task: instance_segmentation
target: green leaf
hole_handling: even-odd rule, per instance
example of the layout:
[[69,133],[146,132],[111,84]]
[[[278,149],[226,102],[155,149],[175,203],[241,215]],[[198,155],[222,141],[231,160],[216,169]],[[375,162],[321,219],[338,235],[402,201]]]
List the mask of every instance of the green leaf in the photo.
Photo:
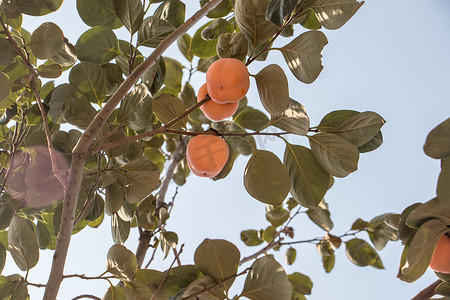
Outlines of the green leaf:
[[440,221],[435,219],[431,219],[420,226],[420,227],[410,241],[409,245],[405,246],[406,260],[402,262],[399,272],[397,276],[402,280],[408,282],[413,282],[422,276],[428,268],[432,255],[437,244],[442,235],[448,231],[448,227]]
[[310,121],[308,116],[303,105],[299,103],[291,98],[289,98],[289,107],[281,113],[272,115],[271,118],[270,125],[277,127],[290,133],[301,135],[305,135],[308,133],[310,126]]
[[160,242],[161,248],[164,254],[164,259],[168,256],[170,249],[175,249],[178,243],[178,236],[175,232],[165,231],[167,232],[162,232],[160,236]]
[[368,224],[367,231],[371,240],[373,244],[377,250],[382,250],[385,246],[389,240],[394,241],[398,240],[398,231],[393,229],[385,223],[385,219],[392,214],[383,214],[376,217],[371,220]]
[[[176,297],[177,295],[173,297],[166,299],[169,300],[187,299],[191,296],[197,293],[202,292],[201,294],[195,297],[196,300],[212,300],[225,299],[226,297],[222,289],[218,287],[214,289],[210,289],[216,284],[212,278],[208,276],[202,276],[190,284],[182,293],[182,297]],[[201,292],[205,290],[208,291]]]
[[106,187],[105,206],[105,211],[108,215],[112,215],[119,210],[122,205],[125,199],[125,196],[123,188],[116,182],[112,183],[114,184],[111,184]]
[[291,183],[291,193],[295,200],[303,206],[309,208],[315,208],[320,203],[328,189],[330,179],[330,175],[321,167],[314,157],[311,150],[305,147],[297,145],[292,145],[286,142],[286,148],[284,156],[284,164],[288,170]]
[[159,5],[154,14],[154,16],[166,21],[167,21],[171,24],[176,28],[183,24],[185,20],[185,12],[186,8],[184,3],[179,0],[166,0]]
[[119,286],[115,286],[111,285],[108,289],[104,296],[103,296],[102,300],[126,300],[124,287]]
[[367,266],[372,264],[376,262],[379,257],[376,251],[365,241],[361,239],[355,238],[345,242],[346,248],[346,253],[350,261],[356,265],[361,266]]
[[145,155],[128,163],[115,171],[117,178],[119,179],[125,194],[125,200],[131,204],[135,204],[141,201],[149,195],[154,190],[159,186],[159,175],[160,173],[158,167],[149,160]]
[[186,107],[190,107],[196,104],[197,103],[197,99],[195,91],[189,82],[185,82],[182,87],[180,92],[178,96],[180,100],[182,100]]
[[265,17],[267,8],[270,0],[236,0],[234,9],[236,22],[238,26],[246,36],[247,36],[254,48],[266,41],[276,33],[279,27],[269,21],[267,21]]
[[36,227],[36,233],[38,244],[40,249],[50,249],[54,250],[56,246],[57,237],[55,234],[54,229],[53,218],[53,214],[41,214],[42,220],[39,220]]
[[164,60],[166,72],[166,75],[164,79],[164,84],[168,87],[172,87],[178,90],[179,92],[181,89],[181,82],[183,75],[183,66],[177,61],[173,59],[164,57]]
[[65,120],[69,123],[82,129],[86,129],[87,127],[95,116],[97,112],[91,105],[90,103],[83,99],[70,98],[64,102],[62,109],[62,114]]
[[207,23],[198,29],[195,33],[191,41],[188,51],[190,53],[201,58],[207,58],[212,57],[217,55],[216,47],[218,42],[218,38],[211,40],[204,40],[202,36],[203,30],[209,26],[213,21]]
[[251,269],[248,273],[244,284],[244,288],[241,295],[252,300],[271,300],[275,299],[280,300],[291,300],[292,292],[292,286],[282,266],[274,259],[272,255],[269,255],[256,260],[252,265]]
[[130,223],[129,221],[125,221],[120,218],[117,213],[114,213],[111,217],[111,229],[113,240],[115,244],[121,244],[125,243],[129,236],[130,230]]
[[64,38],[64,42],[61,48],[56,55],[52,56],[51,60],[57,63],[63,67],[69,67],[73,65],[77,60],[77,56],[75,47],[66,39],[68,38]]
[[[229,0],[222,0],[217,6],[210,11],[207,15],[208,18],[219,18],[227,16],[229,14],[233,7],[232,2]],[[200,3],[202,7],[209,1],[207,0],[201,0]]]
[[273,207],[267,204],[266,209],[266,219],[273,225],[271,226],[277,227],[281,225],[288,220],[290,215],[289,211],[281,207]]
[[149,92],[147,88],[144,84],[139,84],[132,89],[130,93],[126,96],[122,102],[120,107],[117,111],[116,118],[116,122],[123,123],[133,130],[138,131],[146,129],[151,127],[152,121],[152,100]]
[[436,294],[448,297],[450,297],[450,282],[442,282],[434,290]]
[[[4,245],[0,243],[0,275],[1,273],[2,272],[5,265],[6,259],[6,250]],[[0,288],[1,290],[1,285]]]
[[[153,100],[152,106],[154,112],[157,117],[162,123],[167,124],[171,121],[183,114],[186,110],[186,107],[182,101],[176,97],[172,95],[168,94],[163,94],[157,98]],[[178,129],[185,126],[188,120],[188,117],[184,117],[179,121],[171,127]]]
[[312,30],[317,30],[323,28],[318,20],[314,10],[312,9],[308,9],[303,11],[305,12],[303,13],[298,17],[301,19],[301,24],[304,28]]
[[219,19],[215,20],[202,30],[201,35],[203,39],[207,41],[211,40],[218,39],[220,35],[224,34],[227,30],[230,25],[227,20],[223,19]]
[[92,27],[99,25],[107,26],[112,29],[122,28],[123,24],[117,16],[115,12],[112,0],[77,0],[77,11],[83,22]]
[[22,0],[20,1],[15,1],[15,5],[20,8],[21,12],[28,15],[35,16],[42,16],[58,10],[64,0]]
[[76,44],[75,47],[79,60],[84,61],[88,61],[99,64],[103,64],[110,61],[120,54],[118,39],[114,33],[109,27],[103,26],[96,26],[86,31],[81,35]]
[[313,1],[308,1],[304,9],[313,9],[320,24],[326,28],[332,30],[337,29],[343,26],[359,9],[364,3],[364,1],[359,2],[356,0],[311,0]]
[[179,38],[177,40],[177,45],[179,49],[186,59],[191,62],[193,58],[193,55],[189,52],[189,48],[191,44],[191,38],[188,34],[184,34]]
[[328,209],[328,206],[323,200],[316,208],[312,209],[308,209],[306,212],[308,216],[311,220],[313,222],[321,228],[326,231],[330,231],[333,227],[333,223],[330,217],[330,213]]
[[288,265],[292,265],[295,261],[296,260],[297,252],[295,248],[289,247],[291,248],[288,248],[285,254],[285,258],[286,262]]
[[450,156],[450,118],[440,124],[431,131],[428,135],[426,141],[424,145],[424,152],[429,156],[433,158],[438,159],[444,158]]
[[32,226],[28,221],[21,217],[15,215],[12,220],[9,227],[8,234],[8,247],[11,254],[17,266],[23,271],[27,271],[34,267],[37,263],[39,259],[39,249],[34,230]]
[[35,30],[31,36],[31,39],[28,45],[35,56],[40,59],[47,59],[57,54],[63,45],[64,41],[63,31],[55,24],[51,22],[46,22],[41,25]]
[[152,95],[154,95],[159,91],[165,80],[166,71],[165,66],[164,59],[161,57],[150,69],[146,71],[142,77],[142,81],[149,89]]
[[263,231],[262,235],[262,239],[268,243],[269,243],[275,238],[277,233],[277,229],[273,226],[269,226]]
[[436,192],[438,198],[444,200],[448,202],[450,201],[450,159],[446,158],[441,160],[441,171],[438,180],[437,188]]
[[327,131],[327,132],[334,133],[342,137],[358,147],[360,147],[370,141],[379,131],[386,121],[382,117],[374,112],[366,111],[368,112],[364,112],[352,115],[337,125]]
[[14,58],[19,54],[9,39],[6,39],[0,38],[0,65],[7,65],[13,62]]
[[218,42],[216,47],[217,53],[220,58],[234,58],[238,59],[242,61],[246,59],[248,47],[248,41],[244,34],[240,32],[236,33],[226,33],[219,35]]
[[285,168],[278,157],[270,151],[256,149],[247,164],[244,173],[244,184],[247,191],[251,196],[264,203],[276,205],[281,203],[286,197],[289,192],[290,187],[289,175]]
[[107,271],[117,277],[121,280],[128,281],[132,281],[134,278],[138,269],[136,258],[133,252],[129,250],[123,245],[116,244],[111,247],[108,252],[107,257]]
[[45,64],[38,66],[37,70],[39,75],[40,76],[44,78],[58,78],[62,73],[62,67],[58,64],[50,64],[46,65]]
[[3,100],[9,96],[11,87],[9,80],[9,76],[2,72],[0,72],[0,101]]
[[359,114],[359,112],[358,111],[350,110],[336,110],[338,111],[333,111],[324,116],[319,125],[318,128],[321,132],[330,132],[333,128],[334,127],[340,124],[349,118],[355,115]]
[[107,76],[105,71],[97,64],[87,61],[83,61],[72,68],[69,76],[69,80],[70,84],[76,86],[80,93],[82,93],[90,102],[97,103],[102,103],[106,95],[108,87],[107,86]]
[[407,225],[413,228],[419,228],[424,223],[432,219],[437,219],[446,224],[450,224],[450,206],[448,201],[443,200],[435,198],[418,206],[408,214],[406,221]]
[[273,23],[278,26],[282,26],[284,21],[284,18],[292,13],[296,6],[298,1],[296,0],[271,0],[268,6],[266,11],[265,18]]
[[288,81],[286,76],[283,70],[280,66],[273,64],[267,66],[258,73],[255,77],[256,82],[259,96],[264,107],[271,115],[278,115],[282,113],[289,108],[289,96]]
[[114,9],[116,14],[128,30],[130,33],[134,34],[140,27],[143,20],[144,14],[144,8],[141,0],[112,0]]
[[297,293],[304,295],[310,295],[313,286],[313,282],[311,280],[308,276],[298,272],[296,272],[287,276],[294,289]]
[[9,200],[3,200],[3,198],[0,202],[0,230],[4,230],[5,229],[9,226],[12,219],[16,210],[11,207]]
[[162,40],[175,30],[173,25],[166,21],[153,16],[150,16],[143,21],[138,33],[138,45],[141,46],[141,45],[153,48],[156,48]]
[[[205,239],[197,248],[194,255],[194,262],[198,269],[204,274],[211,277],[216,283],[220,283],[227,279],[228,279],[237,274],[240,258],[240,253],[237,247],[233,244],[225,240],[213,239]],[[227,290],[230,288],[234,281],[233,279],[223,284],[223,288]]]
[[18,274],[14,274],[6,277],[4,276],[0,276],[0,297],[3,299],[19,299],[17,298],[12,297],[23,285],[24,278]]
[[125,286],[125,295],[126,299],[131,299],[142,300],[151,299],[152,295],[150,290],[149,289],[146,285],[139,281],[131,281],[133,282],[128,282]]
[[261,239],[259,231],[255,230],[244,230],[246,231],[242,231],[240,235],[241,240],[248,246],[256,246],[262,244],[264,241]]
[[357,147],[343,138],[337,135],[329,133],[320,133],[312,136],[308,136],[312,152],[317,161],[322,167],[326,171],[333,176],[342,178],[357,170],[357,166],[359,159],[359,152]]
[[324,269],[326,273],[330,273],[333,268],[334,268],[335,262],[335,255],[334,253],[330,254],[332,255],[322,256],[322,261]]
[[269,122],[269,120],[267,116],[262,112],[258,110],[251,107],[247,107],[241,111],[237,116],[233,117],[234,122],[245,128],[247,128],[256,131],[263,129]]
[[369,152],[375,150],[379,147],[380,147],[383,142],[383,138],[382,133],[380,130],[372,139],[363,145],[359,147],[358,148],[358,149],[360,153],[364,153]]
[[296,78],[301,81],[308,84],[313,82],[316,80],[323,68],[321,61],[322,56],[321,51],[328,42],[326,36],[320,31],[309,31],[302,34],[283,47],[278,49],[282,52],[284,58],[287,63],[289,68]]

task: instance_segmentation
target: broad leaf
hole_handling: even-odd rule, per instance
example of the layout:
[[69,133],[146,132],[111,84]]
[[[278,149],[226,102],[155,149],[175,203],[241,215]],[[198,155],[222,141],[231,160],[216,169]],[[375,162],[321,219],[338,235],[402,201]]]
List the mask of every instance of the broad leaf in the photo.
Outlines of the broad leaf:
[[35,16],[42,16],[58,10],[64,0],[23,0],[19,1],[15,0],[15,5],[20,8],[20,11],[24,14]]
[[358,148],[358,149],[360,153],[364,153],[376,150],[376,149],[382,145],[383,141],[383,136],[381,131],[379,131],[372,139],[363,145],[359,147]]
[[63,45],[64,41],[63,31],[55,24],[51,22],[46,22],[41,25],[35,30],[31,36],[31,39],[28,45],[35,56],[40,59],[46,59],[51,57],[57,54]]
[[73,125],[78,127],[85,130],[95,116],[97,112],[91,105],[90,103],[83,99],[71,98],[65,101],[62,108],[62,114],[66,122]]
[[6,98],[10,95],[10,91],[11,87],[9,80],[9,76],[2,72],[0,72],[0,101],[5,99]]
[[401,265],[398,275],[397,275],[402,281],[413,282],[422,276],[428,268],[432,255],[437,244],[442,235],[448,231],[448,227],[440,221],[435,219],[431,219],[420,226],[420,227],[405,248]]
[[288,275],[288,278],[296,292],[303,295],[310,295],[312,290],[313,284],[310,278],[302,273],[296,272],[295,273]]
[[152,100],[149,92],[147,88],[143,83],[134,87],[131,92],[127,95],[121,103],[120,107],[117,111],[116,117],[116,121],[122,123],[126,124],[129,128],[133,130],[138,131],[148,128],[152,123],[152,108],[151,104]]
[[[155,114],[162,123],[167,124],[181,115],[186,111],[186,107],[182,101],[176,97],[172,95],[168,94],[163,94],[157,98],[153,100],[152,106]],[[187,115],[171,127],[178,129],[185,126],[188,120]]]
[[192,54],[201,58],[209,58],[217,55],[216,47],[218,42],[218,38],[211,40],[204,40],[202,36],[203,30],[209,26],[213,21],[207,23],[198,29],[195,33],[191,40],[188,52]]
[[330,217],[330,211],[328,210],[328,206],[323,200],[316,208],[312,209],[308,209],[306,212],[308,216],[311,220],[313,222],[321,228],[326,231],[330,231],[333,227],[333,223]]
[[337,135],[329,133],[320,133],[309,137],[309,140],[312,152],[317,161],[322,167],[326,171],[333,176],[342,178],[357,170],[357,166],[359,159],[359,152],[357,147],[343,138]]
[[6,250],[4,245],[0,243],[0,275],[1,273],[2,272],[5,265],[6,259]]
[[144,8],[141,0],[112,0],[114,9],[116,14],[123,23],[130,33],[134,34],[139,28],[143,20],[144,12]]
[[313,9],[320,24],[326,28],[331,30],[340,28],[353,16],[364,3],[364,1],[359,2],[356,0],[313,0],[311,1],[307,1],[304,9]]
[[389,240],[396,241],[398,240],[398,231],[393,229],[384,222],[386,218],[393,214],[383,214],[376,217],[371,220],[368,224],[367,231],[372,242],[375,247],[379,251],[383,249]]
[[382,117],[374,112],[366,111],[368,112],[364,112],[352,115],[337,125],[327,131],[338,135],[344,138],[356,146],[360,147],[370,141],[379,131],[386,121]]
[[178,236],[175,232],[167,231],[166,231],[161,233],[160,238],[160,243],[164,256],[164,260],[168,255],[170,250],[175,248],[177,246],[178,242]]
[[120,54],[118,41],[116,36],[112,30],[108,27],[104,26],[95,26],[82,34],[76,43],[75,47],[79,60],[83,61],[86,60],[94,63],[101,64],[107,63],[113,59]]
[[436,192],[438,198],[444,200],[448,202],[450,202],[450,158],[446,158],[441,161],[441,171],[439,176],[438,181]]
[[43,78],[58,78],[62,73],[62,68],[59,64],[51,63],[53,64],[48,64],[39,65],[37,69],[39,76],[41,76]]
[[326,256],[322,256],[322,262],[325,272],[327,273],[331,272],[334,267],[335,263],[335,254],[333,253],[330,255]]
[[248,273],[244,284],[244,288],[241,295],[252,300],[271,300],[275,299],[280,300],[291,300],[292,292],[292,286],[285,272],[280,264],[274,259],[272,255],[269,255],[256,260],[252,265],[251,269]]
[[289,106],[289,94],[288,81],[286,76],[284,72],[280,66],[273,64],[267,66],[258,73],[255,77],[256,82],[259,96],[264,107],[271,115],[278,115],[284,112]]
[[12,220],[9,227],[8,234],[8,247],[11,254],[17,266],[23,271],[27,271],[34,267],[37,263],[39,259],[39,249],[36,237],[32,226],[28,221],[21,217],[15,215]]
[[305,135],[309,132],[310,126],[310,121],[308,116],[303,105],[299,103],[291,98],[289,98],[289,107],[281,113],[272,115],[270,125],[277,127],[290,133],[301,135]]
[[107,257],[107,271],[112,274],[116,276],[120,279],[126,281],[132,281],[134,278],[138,269],[136,258],[133,252],[127,249],[125,246],[116,244],[111,247],[108,252]]
[[215,20],[202,30],[201,35],[203,39],[207,41],[212,40],[219,38],[219,36],[225,33],[226,33],[227,29],[230,25],[227,20],[223,19],[218,19],[216,20]]
[[234,122],[245,128],[250,129],[256,131],[263,129],[269,122],[269,120],[266,115],[262,112],[258,110],[251,107],[247,107],[241,111],[238,115],[233,118]]
[[89,101],[97,104],[102,103],[106,96],[108,88],[107,75],[103,68],[99,65],[88,61],[83,61],[72,68],[69,75],[69,80],[70,84],[76,86],[80,93],[82,93]]
[[284,21],[285,17],[291,14],[291,13],[295,8],[297,4],[298,0],[271,0],[267,8],[265,16],[267,20],[271,21],[273,23],[278,26],[282,26]]
[[138,39],[139,45],[148,46],[146,47],[156,48],[163,39],[167,37],[170,33],[174,31],[175,29],[172,24],[166,21],[153,16],[150,16],[143,21],[138,33]]
[[283,47],[278,49],[282,52],[284,58],[287,63],[289,68],[296,78],[301,81],[308,84],[313,82],[316,80],[323,68],[321,61],[322,56],[321,51],[328,42],[326,36],[320,31],[309,31],[302,34]]
[[126,300],[124,287],[119,286],[115,286],[111,285],[108,289],[104,296],[103,296],[102,300]]
[[290,215],[289,211],[281,207],[274,207],[270,205],[266,205],[266,219],[273,225],[271,226],[277,227],[281,225],[288,220]]
[[179,0],[166,0],[159,5],[154,14],[154,16],[166,21],[167,21],[171,24],[176,28],[183,24],[185,20],[185,13],[186,7],[184,3]]
[[195,297],[190,299],[203,300],[221,300],[226,298],[225,294],[222,288],[218,287],[214,289],[211,289],[216,283],[211,277],[207,276],[202,276],[195,281],[190,284],[184,291],[181,298],[175,296],[168,299],[167,300],[189,299],[189,295],[190,296],[202,292],[202,293]]
[[246,230],[242,231],[240,235],[240,239],[248,246],[256,246],[261,244],[265,241],[261,239],[261,235],[259,231],[251,229],[250,230]]
[[112,0],[77,0],[77,7],[78,13],[81,19],[88,25],[92,27],[99,25],[107,26],[108,27],[114,29],[120,28],[123,24],[117,16],[115,12]]
[[64,42],[61,48],[56,55],[52,56],[51,59],[52,60],[64,67],[68,67],[74,65],[77,60],[77,56],[75,48],[66,38],[64,38]]
[[266,41],[276,33],[279,27],[269,21],[267,21],[265,17],[267,8],[270,0],[236,0],[234,9],[236,22],[239,27],[246,36],[248,37],[254,48]]
[[111,217],[111,231],[114,243],[117,244],[121,244],[125,243],[129,236],[130,232],[130,223],[129,221],[125,221],[120,218],[117,213],[114,213]]
[[[237,247],[233,244],[225,240],[217,240],[205,239],[197,248],[194,255],[195,266],[204,274],[211,277],[217,284],[237,274],[240,257],[240,253]],[[223,284],[223,287],[226,291],[230,288],[234,280],[230,280]]]
[[294,248],[291,247],[286,250],[285,257],[286,263],[289,265],[293,265],[294,261],[295,262],[297,254],[297,252],[295,248]]
[[[222,0],[217,6],[210,11],[207,15],[208,18],[219,18],[227,16],[233,8],[232,4],[235,2],[231,0]],[[202,7],[210,0],[200,0],[200,4]]]
[[218,41],[217,48],[216,46],[217,53],[220,58],[234,58],[238,59],[242,61],[246,58],[247,54],[248,46],[248,41],[244,34],[240,32],[236,33],[225,33],[219,36]]
[[408,214],[406,221],[407,225],[413,228],[419,228],[424,223],[432,219],[437,219],[446,224],[450,224],[450,208],[449,201],[448,201],[435,198],[418,206]]
[[251,196],[264,203],[269,204],[280,204],[286,197],[291,187],[288,173],[278,157],[270,151],[262,150],[254,150],[253,154],[248,162],[244,172],[244,184],[246,189]]
[[450,156],[450,118],[435,127],[428,135],[424,147],[424,152],[429,156],[433,158],[439,159],[444,158]]
[[177,44],[179,49],[186,59],[191,62],[193,58],[193,55],[189,52],[189,48],[191,44],[191,38],[188,34],[184,34],[179,38],[177,40]]
[[328,189],[330,179],[330,175],[321,167],[314,157],[311,150],[305,147],[297,145],[292,145],[286,142],[286,148],[284,156],[284,163],[289,173],[291,184],[291,193],[295,200],[303,206],[310,208],[315,208],[320,203]]
[[377,252],[365,241],[361,239],[355,238],[345,242],[346,248],[346,253],[350,261],[356,265],[361,266],[366,266],[371,265],[376,262],[379,257]]
[[5,39],[1,38],[0,41],[0,65],[7,65],[13,62],[14,59],[17,54],[18,56],[18,52],[9,39]]

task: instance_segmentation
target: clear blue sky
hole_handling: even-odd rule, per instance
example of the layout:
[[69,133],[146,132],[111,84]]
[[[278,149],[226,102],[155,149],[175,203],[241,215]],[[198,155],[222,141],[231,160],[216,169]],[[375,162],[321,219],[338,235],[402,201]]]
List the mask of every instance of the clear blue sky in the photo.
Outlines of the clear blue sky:
[[[427,133],[438,124],[449,117],[448,74],[450,67],[450,18],[450,2],[445,0],[411,1],[368,0],[349,22],[337,31],[324,31],[329,41],[323,52],[324,69],[318,79],[310,86],[299,82],[291,75],[279,53],[271,52],[268,61],[278,64],[284,68],[289,79],[291,97],[305,105],[312,125],[317,125],[326,113],[339,109],[370,110],[379,113],[387,122],[383,128],[384,144],[374,152],[361,155],[358,171],[343,179],[338,179],[326,196],[335,226],[331,233],[338,235],[344,233],[358,217],[367,220],[386,212],[400,212],[409,204],[426,201],[434,197],[440,162],[425,156],[422,149]],[[241,250],[242,257],[254,253],[259,247],[248,248],[239,240],[240,230],[265,228],[268,224],[265,218],[265,206],[248,195],[243,186],[243,171],[249,157],[239,157],[230,176],[218,182],[191,176],[185,186],[181,187],[167,229],[177,232],[185,247],[181,259],[183,263],[192,263],[194,250],[204,238],[223,238],[235,243]],[[348,261],[343,247],[337,251],[336,266],[329,275],[324,272],[314,245],[301,245],[297,247],[297,261],[286,269],[287,273],[300,272],[309,275],[315,284],[309,299],[374,299],[409,299],[436,279],[431,270],[414,284],[407,284],[396,278],[402,248],[399,242],[389,244],[380,254],[386,270],[357,267]],[[92,276],[101,274],[105,269],[107,252],[112,243],[108,217],[98,230],[88,229],[73,237],[65,274],[77,273]],[[65,1],[59,12],[40,18],[25,17],[24,27],[32,32],[41,22],[52,21],[59,25],[71,42],[75,44],[78,36],[88,28],[79,18],[73,1]],[[64,281],[58,299],[70,299],[80,294],[87,293],[102,297],[108,285],[104,282],[68,280]],[[293,221],[297,241],[323,235],[303,214]],[[42,251],[39,266],[31,270],[29,280],[42,283],[46,281],[51,261],[52,251]],[[281,157],[284,150],[283,143],[259,138],[258,143],[260,148],[272,150]],[[250,105],[260,108],[256,87],[253,81],[248,96]],[[164,270],[171,263],[171,257],[161,262],[160,250],[153,268]],[[137,233],[133,232],[125,245],[134,252],[137,245]],[[188,17],[199,7],[198,1],[188,0]],[[204,81],[204,73],[194,76],[193,84],[197,89]],[[43,289],[30,288],[31,299],[40,299]],[[2,275],[19,272],[10,260]],[[264,67],[265,63],[254,63],[249,70],[254,74]],[[175,46],[165,55],[183,59]],[[289,137],[290,142],[305,144],[307,139],[300,137]],[[235,282],[235,293],[239,292],[242,279]],[[275,255],[283,262],[284,250]],[[119,37],[124,33],[123,29],[116,32]],[[167,196],[173,195],[173,185]]]

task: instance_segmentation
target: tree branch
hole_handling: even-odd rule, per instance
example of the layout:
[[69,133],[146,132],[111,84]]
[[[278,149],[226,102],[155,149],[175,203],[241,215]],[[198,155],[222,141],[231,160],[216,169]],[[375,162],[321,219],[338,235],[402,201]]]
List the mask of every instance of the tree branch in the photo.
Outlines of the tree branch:
[[437,286],[443,282],[443,281],[439,279],[424,289],[420,292],[414,297],[413,296],[412,300],[427,300],[431,298],[431,297],[435,295],[435,290]]
[[81,295],[74,298],[72,300],[84,299],[85,298],[97,300],[101,300],[101,298],[97,297],[97,296],[85,294],[86,295]]
[[63,209],[61,222],[50,274],[44,296],[43,300],[55,300],[63,278],[63,271],[71,238],[71,234],[75,217],[75,211],[77,199],[83,176],[83,170],[86,160],[89,148],[95,138],[117,105],[120,103],[127,93],[145,72],[156,63],[159,58],[167,49],[172,44],[181,36],[185,33],[220,2],[222,0],[211,0],[206,4],[190,18],[167,37],[155,48],[150,56],[129,75],[114,94],[98,113],[86,129],[73,150],[73,154],[69,177],[69,183],[63,203]]
[[272,249],[277,247],[281,245],[281,239],[277,241],[273,241],[270,243],[268,245],[252,255],[249,256],[242,259],[239,263],[239,265],[241,265],[256,258],[261,255]]

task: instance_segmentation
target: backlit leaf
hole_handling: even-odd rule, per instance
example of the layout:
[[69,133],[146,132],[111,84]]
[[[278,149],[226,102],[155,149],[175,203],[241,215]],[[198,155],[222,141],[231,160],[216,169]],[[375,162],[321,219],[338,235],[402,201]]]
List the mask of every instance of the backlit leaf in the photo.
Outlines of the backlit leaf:
[[152,116],[152,108],[151,104],[152,100],[149,92],[147,88],[143,83],[134,87],[131,92],[127,95],[121,103],[120,107],[117,111],[116,117],[116,121],[122,123],[126,124],[130,129],[138,131],[142,130],[146,128],[151,124]]
[[[183,102],[175,96],[167,94],[163,94],[157,98],[153,100],[152,106],[154,112],[158,118],[162,123],[167,124],[171,121],[183,114],[187,110]],[[185,117],[171,127],[176,128],[180,128],[185,126],[189,118]]]
[[253,46],[256,47],[266,41],[276,33],[279,27],[269,21],[265,18],[268,5],[271,0],[235,0],[235,18],[237,24],[242,31],[249,39]]
[[288,173],[278,157],[270,151],[262,150],[254,150],[253,154],[248,162],[244,172],[244,184],[247,191],[251,196],[264,203],[269,204],[280,204],[286,197],[291,187]]
[[0,72],[0,101],[3,100],[9,96],[11,87],[8,75],[2,72]]
[[428,134],[424,147],[424,152],[429,156],[433,158],[439,159],[444,158],[450,156],[450,118],[440,124],[436,127]]
[[356,0],[314,0],[306,2],[304,9],[313,9],[320,24],[326,28],[331,30],[340,28],[355,14],[364,3],[364,1],[359,2]]
[[23,271],[27,271],[34,267],[37,263],[39,259],[39,249],[36,237],[32,226],[28,221],[21,217],[15,215],[12,220],[8,232],[8,238],[9,250],[17,266]]
[[287,276],[292,285],[295,291],[303,295],[310,295],[312,290],[313,284],[311,280],[308,276],[298,272],[296,272]]
[[7,65],[13,62],[15,56],[19,54],[9,39],[5,39],[1,38],[0,41],[0,65]]
[[113,59],[120,54],[118,41],[116,36],[112,30],[108,27],[104,26],[95,26],[82,34],[78,40],[75,46],[76,51],[78,56],[78,59],[82,61],[86,60],[94,63],[101,64],[107,63]]
[[143,20],[144,12],[144,8],[141,0],[113,0],[113,6],[116,14],[128,30],[129,32],[134,33],[138,30]]
[[272,255],[269,255],[256,260],[252,265],[251,269],[248,273],[244,284],[244,288],[241,295],[252,300],[271,300],[275,299],[280,300],[291,300],[292,292],[292,286],[285,272],[280,264],[274,259]]
[[202,36],[203,30],[209,26],[213,21],[211,21],[202,26],[197,30],[192,38],[188,52],[192,54],[201,58],[208,58],[217,55],[216,47],[218,42],[218,38],[211,40],[204,40]]
[[153,16],[150,16],[143,21],[138,33],[138,39],[139,45],[148,46],[146,47],[156,48],[162,40],[168,36],[175,29],[173,25],[166,21]]
[[320,31],[309,31],[302,34],[283,47],[278,49],[282,52],[284,58],[287,63],[289,68],[296,78],[301,81],[308,84],[314,82],[319,75],[323,68],[321,61],[322,56],[321,51],[328,42],[326,36]]
[[247,107],[241,111],[238,115],[233,118],[234,122],[245,128],[250,129],[256,131],[263,129],[269,122],[269,120],[267,116],[262,112],[258,110],[251,107]]
[[112,0],[77,0],[77,7],[78,13],[81,19],[88,25],[92,27],[99,25],[107,26],[112,29],[120,28],[123,24],[117,16],[115,12]]
[[159,5],[154,14],[154,16],[166,21],[167,21],[171,24],[176,28],[183,24],[185,19],[185,12],[186,8],[184,3],[179,0],[166,0]]
[[264,107],[271,115],[278,115],[284,112],[289,106],[289,96],[288,81],[286,76],[284,72],[280,66],[273,64],[267,66],[258,73],[255,77],[256,82],[259,96]]
[[346,248],[346,253],[350,261],[355,264],[359,266],[367,266],[373,264],[379,258],[377,252],[365,241],[361,239],[355,238],[345,242]]
[[310,121],[308,116],[303,105],[299,103],[291,98],[289,98],[289,107],[281,113],[272,115],[271,118],[270,125],[277,127],[290,133],[301,135],[305,135],[308,133],[310,126]]
[[130,232],[130,221],[125,221],[120,218],[117,213],[114,213],[111,217],[111,231],[114,243],[117,244],[123,244],[128,239]]
[[63,45],[64,41],[63,31],[55,24],[51,22],[46,22],[41,25],[34,31],[28,44],[32,51],[35,56],[40,59],[46,59],[56,55]]
[[286,142],[286,148],[284,156],[284,163],[289,173],[291,185],[291,193],[295,200],[303,206],[309,208],[315,208],[320,203],[328,189],[330,179],[330,175],[322,168],[314,157],[311,150],[305,147],[297,145],[292,145]]
[[22,0],[20,1],[15,1],[15,5],[19,7],[22,13],[33,16],[42,16],[58,10],[64,0]]
[[271,0],[267,8],[265,16],[267,20],[271,21],[273,23],[278,26],[282,26],[284,21],[284,18],[290,14],[294,10],[296,6],[298,1],[296,0]]
[[76,86],[80,93],[82,93],[90,102],[97,103],[101,103],[104,99],[106,95],[107,91],[107,77],[106,72],[102,69],[100,65],[88,61],[84,61],[72,67],[69,77],[69,81],[72,85]]
[[126,281],[132,281],[134,278],[138,269],[136,258],[133,252],[132,252],[122,245],[116,244],[111,247],[108,252],[107,257],[107,271],[112,274],[116,276],[120,279]]
[[438,198],[446,201],[450,201],[450,158],[446,158],[441,161],[441,171],[438,180],[437,188],[436,193]]
[[248,46],[248,41],[244,34],[240,32],[236,33],[225,33],[219,36],[218,43],[216,47],[217,53],[220,58],[234,58],[238,59],[242,61],[246,58],[247,54]]

